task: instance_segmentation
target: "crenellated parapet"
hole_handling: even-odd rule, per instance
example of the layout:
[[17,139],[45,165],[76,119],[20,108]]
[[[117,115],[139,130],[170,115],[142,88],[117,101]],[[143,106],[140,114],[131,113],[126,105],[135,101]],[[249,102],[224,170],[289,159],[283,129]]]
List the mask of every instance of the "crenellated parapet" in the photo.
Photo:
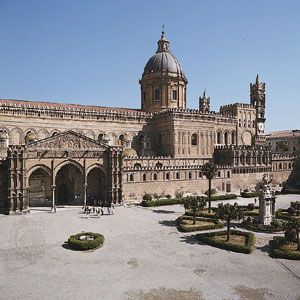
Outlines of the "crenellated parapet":
[[115,121],[120,120],[135,120],[146,121],[152,117],[152,113],[146,112],[140,110],[120,108],[115,108],[96,106],[91,106],[72,104],[65,104],[45,102],[24,101],[18,100],[0,100],[0,115],[26,116],[42,118],[67,119],[81,119],[104,120],[111,120]]

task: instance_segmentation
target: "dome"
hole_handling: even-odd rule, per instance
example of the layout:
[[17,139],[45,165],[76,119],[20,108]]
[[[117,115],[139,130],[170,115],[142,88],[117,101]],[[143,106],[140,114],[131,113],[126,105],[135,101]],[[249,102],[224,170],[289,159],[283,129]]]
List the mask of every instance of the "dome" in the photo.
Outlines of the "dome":
[[159,52],[152,56],[147,63],[144,69],[144,74],[156,73],[165,72],[169,72],[176,73],[184,77],[184,73],[180,64],[175,56],[169,52]]
[[166,72],[175,73],[183,77],[185,77],[183,70],[179,62],[175,56],[170,52],[169,46],[169,42],[166,38],[164,33],[163,31],[161,37],[158,43],[158,48],[155,55],[152,56],[148,61],[144,69],[144,71],[143,75],[148,74],[155,73],[159,73]]

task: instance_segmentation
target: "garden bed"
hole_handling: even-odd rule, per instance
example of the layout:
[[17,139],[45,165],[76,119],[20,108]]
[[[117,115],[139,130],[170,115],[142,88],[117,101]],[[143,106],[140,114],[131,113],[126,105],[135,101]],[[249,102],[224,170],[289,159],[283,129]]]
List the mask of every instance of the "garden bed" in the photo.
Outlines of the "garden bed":
[[290,215],[287,211],[287,209],[278,209],[276,212],[276,218],[282,219],[285,220],[291,220],[293,218],[298,218],[296,219],[300,218],[300,214],[299,216],[295,215]]
[[[214,219],[215,217],[216,219],[216,208],[211,208],[211,213],[208,212],[208,209],[205,209],[201,211],[198,211],[196,214],[197,217],[210,218]],[[193,212],[190,211],[186,211],[185,214],[187,216],[193,216]]]
[[300,251],[297,251],[297,244],[292,242],[287,241],[284,237],[273,237],[273,238],[269,243],[270,250],[269,253],[270,257],[275,258],[280,258],[294,260],[300,260]]
[[219,221],[220,220],[208,218],[196,217],[196,224],[193,224],[193,217],[184,215],[184,216],[179,217],[176,221],[178,231],[185,232],[199,231],[223,228],[224,225]]
[[103,235],[98,233],[87,232],[83,232],[75,235],[71,235],[68,240],[68,244],[72,250],[79,250],[81,251],[94,249],[98,248],[103,245],[105,239]]
[[199,234],[196,235],[196,239],[206,244],[219,248],[235,252],[243,253],[247,254],[251,253],[254,249],[255,243],[255,237],[253,233],[244,232],[235,230],[230,230],[230,234],[231,234],[230,238],[228,242],[226,240],[227,232],[225,231],[214,232]]
[[273,226],[275,225],[266,225],[250,222],[245,221],[241,224],[243,228],[256,232],[273,233],[281,232],[285,230],[287,226],[286,226],[285,222],[283,225]]

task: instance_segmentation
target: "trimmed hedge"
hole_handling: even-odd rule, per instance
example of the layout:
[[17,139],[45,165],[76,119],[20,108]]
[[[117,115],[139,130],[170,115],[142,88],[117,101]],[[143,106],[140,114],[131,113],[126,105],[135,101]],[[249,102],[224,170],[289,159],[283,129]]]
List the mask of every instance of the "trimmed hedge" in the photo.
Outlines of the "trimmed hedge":
[[276,218],[282,219],[284,220],[288,220],[288,221],[295,217],[297,217],[297,215],[290,215],[287,211],[287,209],[278,209],[276,212]]
[[[75,235],[71,235],[68,240],[68,243],[70,247],[74,250],[79,250],[81,251],[93,249],[97,248],[103,245],[105,239],[103,235],[98,233],[87,232],[83,232]],[[95,239],[91,240],[80,240],[80,237],[87,235],[94,237],[93,238]]]
[[180,216],[176,221],[178,231],[183,232],[201,231],[214,229],[223,228],[224,226],[220,221],[216,219],[206,218],[196,217],[196,221],[201,221],[213,223],[210,225],[189,225],[188,227],[184,224],[182,224],[182,221],[185,220],[193,220],[193,217],[187,216]]
[[146,207],[164,206],[167,205],[184,204],[184,198],[178,198],[180,199],[174,198],[170,198],[172,199],[164,199],[154,200],[148,201],[144,200],[141,202],[141,206]]
[[[216,213],[216,208],[211,208],[211,209],[214,214],[210,214],[209,215],[208,210],[202,211],[198,211],[196,214],[197,217],[201,217],[206,218],[214,219],[216,218],[215,211]],[[187,216],[193,216],[193,213],[190,211],[186,211],[185,214]]]
[[[146,207],[162,206],[167,205],[184,204],[185,198],[170,198],[172,199],[168,199],[148,200],[143,200],[140,204],[141,206]],[[238,195],[234,194],[226,194],[224,195],[219,195],[211,196],[211,201],[229,200],[236,199]],[[206,201],[208,201],[208,197],[204,197]]]
[[246,229],[256,232],[260,232],[271,233],[281,232],[285,230],[286,228],[286,224],[284,224],[281,226],[268,225],[258,224],[250,222],[244,221],[243,223],[242,221],[242,226]]
[[241,196],[242,198],[246,198],[259,197],[259,192],[241,192]]
[[232,244],[230,242],[220,241],[213,240],[212,237],[215,236],[226,235],[227,233],[226,231],[212,232],[208,233],[198,234],[196,235],[196,239],[209,245],[219,248],[235,252],[249,254],[254,250],[255,244],[255,236],[253,233],[245,232],[234,230],[230,230],[230,233],[234,235],[244,236],[245,238],[245,245],[243,246]]
[[273,237],[273,238],[269,243],[269,253],[270,257],[275,258],[280,258],[292,260],[300,260],[300,251],[295,251],[281,250],[280,247],[283,244],[287,242],[287,240],[283,237]]

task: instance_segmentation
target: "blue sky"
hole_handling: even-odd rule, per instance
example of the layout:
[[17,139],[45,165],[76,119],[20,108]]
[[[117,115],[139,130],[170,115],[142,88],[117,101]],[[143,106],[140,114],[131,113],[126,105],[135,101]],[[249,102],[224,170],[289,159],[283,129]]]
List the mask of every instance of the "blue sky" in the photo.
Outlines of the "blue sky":
[[166,34],[173,52],[182,64],[189,82],[187,107],[198,108],[198,97],[206,90],[211,99],[212,108],[217,111],[221,105],[237,102],[249,102],[249,82],[254,82],[257,72],[266,83],[267,105],[267,131],[300,128],[300,34],[300,1],[255,0],[249,1],[212,1],[188,0],[152,1],[48,0],[0,0],[0,98],[21,99],[138,108],[140,107],[140,89],[138,81],[142,74],[146,61],[156,52],[156,43],[159,38],[162,24],[166,25]]

